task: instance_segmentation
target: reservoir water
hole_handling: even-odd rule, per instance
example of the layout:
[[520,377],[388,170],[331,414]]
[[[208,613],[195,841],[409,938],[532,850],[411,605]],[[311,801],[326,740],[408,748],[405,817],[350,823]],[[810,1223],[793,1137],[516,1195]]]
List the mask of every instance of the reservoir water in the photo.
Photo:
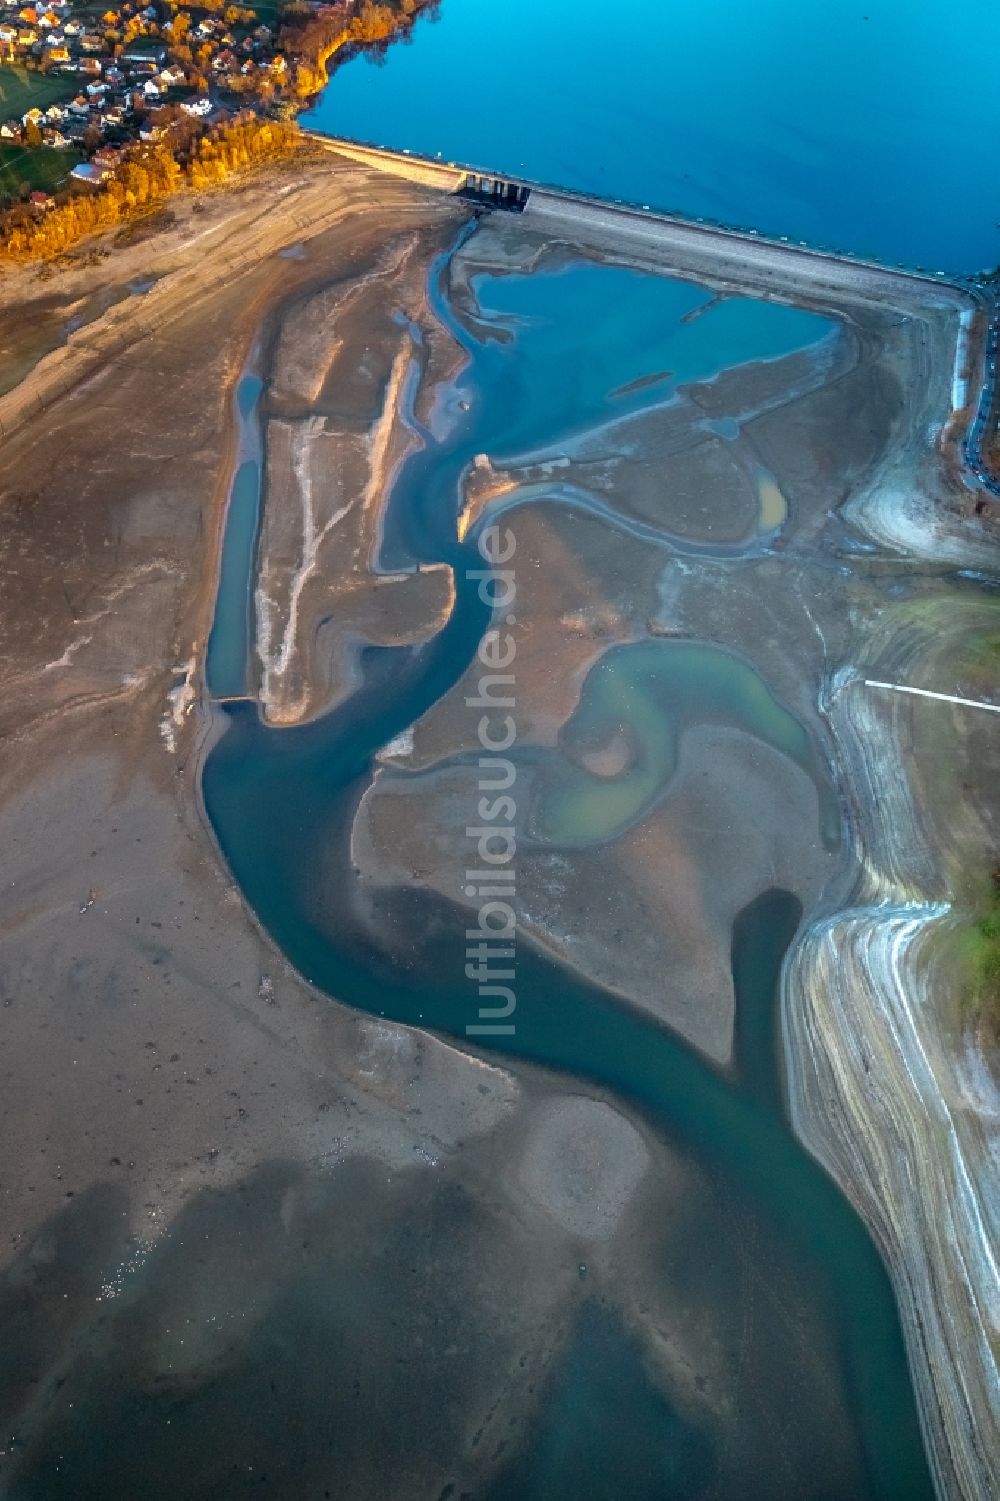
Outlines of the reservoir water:
[[[458,376],[450,399],[442,399],[449,427],[442,438],[405,468],[390,497],[383,544],[383,563],[388,567],[443,558],[453,536],[455,506],[463,472],[486,450],[498,465],[545,445],[563,449],[595,423],[619,421],[671,397],[681,382],[710,379],[724,369],[753,361],[771,360],[824,341],[834,328],[830,320],[776,303],[746,298],[717,299],[693,283],[585,262],[538,269],[534,274],[475,277],[478,330],[468,328],[453,312],[443,288],[449,261],[445,256],[432,275],[430,289],[435,313],[471,362]],[[680,548],[664,515],[660,532],[664,543]],[[455,420],[464,404],[468,415]]]
[[261,489],[261,445],[254,412],[264,384],[259,377],[246,373],[237,386],[234,404],[237,434],[237,458],[226,513],[217,604],[206,653],[206,680],[211,693],[219,699],[240,696],[246,692],[251,633],[250,622],[254,557],[260,517]]
[[1000,9],[990,0],[965,0],[957,9],[938,0],[858,0],[850,5],[802,5],[799,0],[704,0],[696,5],[637,0],[621,14],[594,0],[442,0],[437,16],[418,21],[409,44],[393,47],[378,63],[360,56],[339,69],[306,122],[326,132],[518,175],[541,182],[912,266],[968,273],[1000,262],[993,158],[1000,129],[1000,101],[983,61],[1000,55]]
[[[802,912],[794,895],[774,885],[741,911],[733,928],[731,960],[738,1015],[735,1068],[718,1070],[668,1029],[528,944],[519,952],[517,1032],[499,1042],[506,1055],[603,1089],[641,1115],[697,1172],[701,1186],[660,1275],[742,1334],[740,1413],[718,1426],[695,1426],[648,1377],[642,1352],[596,1303],[581,1319],[529,1441],[513,1454],[487,1493],[495,1501],[599,1501],[759,1495],[919,1501],[931,1494],[895,1303],[877,1250],[848,1202],[796,1140],[785,1118],[776,1015],[777,974]],[[446,625],[425,647],[368,649],[361,657],[362,680],[342,706],[303,726],[270,730],[252,698],[220,705],[225,729],[207,756],[202,781],[205,806],[230,870],[267,932],[298,970],[319,988],[370,1015],[422,1026],[463,1041],[476,1001],[462,968],[467,913],[418,885],[394,893],[392,926],[379,938],[358,919],[349,841],[359,797],[371,781],[377,752],[454,688],[492,618],[467,572],[478,565],[478,523],[457,541],[460,478],[479,449],[510,454],[612,419],[626,401],[651,402],[650,376],[671,368],[706,375],[815,345],[830,333],[827,321],[761,302],[718,311],[698,289],[649,275],[589,265],[476,282],[477,319],[463,321],[448,304],[447,257],[430,274],[435,309],[465,347],[469,363],[436,394],[437,423],[396,479],[385,546],[455,568],[456,602]],[[688,723],[729,721],[818,782],[821,809],[830,789],[811,735],[748,667],[718,649],[657,641],[610,657],[583,699],[581,734],[606,716],[634,717],[649,758],[599,795],[582,774],[559,785],[547,813],[559,838],[610,841],[669,785],[675,741]],[[234,661],[251,587],[256,521],[232,504],[214,638],[228,643],[211,680],[217,694],[252,675]],[[553,379],[557,370],[580,371],[575,381]],[[547,503],[564,504],[556,485]]]

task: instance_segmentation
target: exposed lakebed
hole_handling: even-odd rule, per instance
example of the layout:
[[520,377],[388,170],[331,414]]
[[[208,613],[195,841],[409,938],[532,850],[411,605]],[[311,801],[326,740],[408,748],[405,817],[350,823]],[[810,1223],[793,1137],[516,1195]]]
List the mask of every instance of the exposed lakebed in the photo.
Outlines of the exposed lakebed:
[[[383,400],[367,448],[385,480],[374,523],[345,551],[347,513],[323,443],[339,423],[337,369],[303,385],[295,418],[260,401],[270,475],[264,505],[303,515],[294,634],[283,636],[284,669],[314,685],[307,715],[269,725],[266,702],[231,701],[203,771],[204,802],[229,867],[265,929],[303,975],[336,998],[371,1014],[465,1039],[479,1002],[463,968],[470,911],[462,891],[476,804],[475,650],[493,620],[475,582],[482,528],[499,515],[517,541],[517,747],[519,923],[516,1027],[496,1040],[502,1055],[609,1092],[687,1165],[671,1222],[632,1230],[683,1360],[669,1358],[614,1280],[614,1256],[579,1272],[594,1279],[594,1295],[489,1473],[483,1494],[496,1497],[728,1495],[917,1497],[931,1494],[895,1304],[881,1259],[852,1207],[797,1141],[785,1117],[777,1011],[778,970],[802,912],[842,870],[840,814],[814,695],[823,660],[869,585],[821,526],[836,493],[824,475],[824,445],[837,454],[837,475],[861,475],[886,441],[897,394],[877,317],[862,332],[877,354],[861,360],[857,331],[798,308],[714,294],[687,283],[519,243],[518,231],[486,226],[427,265],[424,308],[402,294],[381,354]],[[322,665],[322,583],[351,567],[372,572],[384,599],[433,568],[450,570],[455,596],[445,622],[418,643],[352,646],[336,679]],[[216,625],[254,610],[273,638],[273,608],[259,582],[272,564],[264,534],[254,576],[223,565]],[[628,1443],[594,1442],[595,1411],[631,1392]],[[460,1313],[423,1348],[429,1380],[461,1323]],[[829,402],[869,408],[868,428],[843,436]],[[827,605],[811,599],[817,577],[827,584]],[[269,670],[266,658],[247,668],[253,683]]]

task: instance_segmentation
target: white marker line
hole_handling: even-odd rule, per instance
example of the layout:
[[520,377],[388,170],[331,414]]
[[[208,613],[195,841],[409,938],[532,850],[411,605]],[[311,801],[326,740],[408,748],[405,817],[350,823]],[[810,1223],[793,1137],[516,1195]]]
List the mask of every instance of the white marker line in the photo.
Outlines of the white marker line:
[[913,687],[876,680],[865,679],[865,685],[874,688],[880,688],[969,707],[978,708],[1000,714],[1000,705]]

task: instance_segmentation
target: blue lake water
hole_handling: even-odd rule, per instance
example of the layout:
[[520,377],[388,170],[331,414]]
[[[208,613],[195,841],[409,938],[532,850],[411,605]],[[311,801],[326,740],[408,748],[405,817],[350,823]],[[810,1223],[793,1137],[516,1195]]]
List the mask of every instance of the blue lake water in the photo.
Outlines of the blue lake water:
[[683,382],[708,379],[743,363],[774,359],[814,345],[833,335],[834,323],[813,313],[751,298],[716,299],[703,288],[671,278],[583,261],[539,268],[533,273],[476,276],[477,328],[471,335],[439,287],[448,258],[444,257],[430,285],[435,312],[471,359],[457,379],[455,396],[463,399],[468,413],[459,419],[453,403],[447,437],[406,466],[390,498],[384,534],[382,561],[389,568],[438,559],[448,544],[464,469],[484,450],[501,464],[535,449],[556,452],[593,423],[616,420],[666,399]]
[[1000,97],[981,61],[1000,56],[1000,6],[989,0],[947,6],[935,0],[852,0],[842,4],[806,5],[797,0],[702,0],[696,5],[637,0],[623,12],[593,0],[442,0],[440,16],[419,21],[409,44],[393,46],[381,64],[360,57],[340,68],[306,123],[333,133],[523,175],[532,180],[622,199],[906,265],[966,272],[995,266],[1000,259],[994,156],[1000,132]]
[[[718,303],[706,290],[686,282],[582,262],[554,272],[476,277],[477,303],[492,324],[517,329],[517,341],[480,352],[480,359],[506,369],[506,381],[501,381],[507,413],[502,427],[493,408],[489,413],[491,452],[505,454],[530,448],[544,438],[551,444],[598,420],[618,417],[665,399],[680,383],[711,379],[722,370],[753,361],[774,359],[821,341],[835,325],[813,313],[752,298],[732,297]],[[572,317],[587,308],[587,317],[575,326]]]
[[263,383],[258,376],[244,375],[237,388],[235,402],[239,438],[238,445],[240,460],[234,474],[228,503],[215,616],[206,651],[206,678],[210,690],[218,699],[239,696],[247,691],[251,632],[250,618],[254,563],[260,516],[261,486],[261,458],[259,437],[254,418]]

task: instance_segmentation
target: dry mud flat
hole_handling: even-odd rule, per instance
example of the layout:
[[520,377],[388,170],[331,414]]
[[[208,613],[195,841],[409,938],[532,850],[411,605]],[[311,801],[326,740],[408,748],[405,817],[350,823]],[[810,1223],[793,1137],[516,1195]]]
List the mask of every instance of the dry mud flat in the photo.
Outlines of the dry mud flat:
[[[7,1495],[175,1495],[179,1465],[191,1494],[238,1494],[271,1466],[272,1495],[322,1494],[331,1472],[329,1440],[292,1446],[276,1470],[272,1435],[304,1422],[315,1433],[356,1433],[356,1384],[392,1425],[374,1441],[335,1454],[344,1495],[409,1497],[422,1485],[440,1491],[476,1428],[490,1436],[498,1384],[510,1388],[506,1425],[529,1370],[541,1379],[567,1338],[586,1290],[577,1267],[629,1236],[637,1206],[675,1180],[659,1145],[612,1107],[546,1080],[521,1080],[430,1038],[354,1016],[310,992],[261,938],[219,867],[195,808],[193,714],[184,718],[176,756],[162,730],[192,658],[200,662],[214,593],[216,548],[229,473],[231,389],[253,343],[319,288],[363,279],[457,226],[465,211],[439,197],[331,165],[211,203],[212,232],[197,255],[163,237],[108,263],[124,275],[156,275],[157,319],[145,329],[152,293],[117,306],[36,366],[29,386],[4,399],[9,436],[0,455],[0,675],[4,684],[0,791],[3,1205],[2,1487]],[[399,1418],[414,1387],[397,1349],[449,1341],[461,1307],[462,1335],[404,1424]],[[46,286],[40,320],[89,294],[108,275],[108,264]],[[321,1289],[333,1279],[349,1304],[324,1316],[321,1345],[303,1357]],[[287,190],[302,212],[268,225],[264,203]],[[232,245],[241,234],[258,236],[253,264],[234,275]],[[415,618],[430,629],[443,605],[433,577]],[[578,1145],[569,1159],[550,1142],[565,1140],[569,1122]],[[390,1349],[364,1308],[382,1307]],[[265,1416],[246,1434],[247,1403]]]
[[[426,299],[427,266],[464,218],[458,204],[348,166],[280,183],[295,213],[262,214],[273,183],[210,206],[211,228],[197,252],[165,238],[130,250],[122,273],[156,283],[83,328],[0,403],[0,420],[19,430],[0,455],[3,719],[0,842],[5,1264],[0,1413],[13,1438],[2,1461],[10,1495],[174,1495],[179,1452],[194,1495],[322,1494],[336,1472],[342,1497],[437,1495],[484,1486],[536,1418],[541,1393],[586,1319],[612,1319],[690,1423],[725,1433],[739,1413],[740,1261],[728,1288],[672,1289],[659,1267],[696,1243],[707,1190],[697,1170],[618,1106],[528,1068],[501,1069],[414,1031],[358,1017],[312,994],[262,939],[218,865],[195,804],[200,714],[183,712],[200,682],[223,500],[231,477],[230,393],[254,343],[265,379],[266,498],[255,603],[260,707],[274,724],[298,723],[342,699],[356,676],[358,644],[427,640],[452,607],[449,572],[382,567],[383,522],[394,482],[461,358]],[[949,408],[957,314],[946,292],[917,310],[868,290],[798,289],[841,328],[831,352],[732,371],[617,429],[598,426],[567,453],[488,456],[455,501],[468,526],[493,509],[517,535],[523,604],[517,626],[523,789],[539,821],[519,871],[520,919],[538,942],[680,1031],[721,1066],[733,1047],[728,939],[734,911],[767,885],[787,885],[814,915],[791,964],[785,1002],[793,1099],[802,1131],[872,1222],[894,1270],[940,1482],[953,1495],[984,1496],[996,1416],[990,1271],[977,1221],[990,1203],[985,1072],[974,1094],[935,981],[914,1013],[931,946],[880,944],[858,983],[846,983],[838,925],[858,913],[880,934],[895,932],[902,892],[923,926],[951,896],[951,871],[982,848],[996,752],[958,715],[936,736],[899,705],[853,741],[840,711],[865,705],[859,668],[962,675],[953,620],[987,608],[956,570],[990,564],[992,542],[954,523],[953,493],[931,442]],[[586,676],[611,648],[677,639],[738,651],[838,763],[863,861],[823,845],[816,782],[755,736],[716,725],[686,731],[670,791],[607,843],[545,837],[546,797],[574,768],[613,783],[638,752],[625,722],[563,754]],[[384,759],[354,823],[357,901],[376,927],[390,922],[383,897],[413,883],[455,897],[455,836],[468,819],[472,733],[462,681]],[[478,270],[535,265],[574,227],[532,229],[530,217],[482,228],[452,268],[458,310]],[[920,859],[911,840],[915,744],[928,747]],[[816,1423],[816,1453],[838,1453],[843,1419],[833,1394]],[[873,1054],[854,1039],[896,1016],[877,1046],[882,1090],[869,1087]],[[542,503],[555,457],[559,481],[592,505]],[[767,1474],[782,1435],[764,1431],[747,1473]],[[676,477],[665,506],[641,459],[644,449]],[[673,249],[667,266],[711,279],[710,264]],[[86,299],[106,272],[75,272],[66,296]],[[701,424],[735,414],[741,433],[726,445]],[[748,1246],[762,1287],[777,1248]],[[731,557],[765,521],[769,545]],[[867,805],[893,808],[888,826],[866,825]],[[941,1067],[913,1084],[919,1049]],[[933,772],[959,756],[963,772],[946,783]],[[736,265],[721,290],[751,290]]]
[[[156,284],[59,343],[4,400],[0,484],[2,759],[0,763],[0,985],[2,1028],[3,1225],[0,1485],[10,1497],[175,1496],[180,1474],[187,1495],[324,1494],[336,1474],[339,1496],[395,1498],[479,1487],[537,1418],[539,1400],[570,1343],[583,1337],[642,1361],[698,1427],[734,1421],[737,1316],[711,1289],[678,1301],[656,1269],[668,1246],[697,1226],[701,1176],[619,1106],[528,1068],[511,1073],[414,1031],[361,1018],[310,992],[260,935],[220,867],[196,808],[197,713],[184,713],[198,685],[214,591],[221,518],[233,462],[232,389],[255,343],[274,372],[269,423],[314,422],[306,404],[331,401],[321,420],[355,439],[359,477],[373,460],[391,474],[400,442],[385,401],[406,330],[387,320],[334,316],[356,371],[369,344],[371,381],[280,382],[283,329],[318,295],[337,300],[430,253],[462,220],[461,206],[354,170],[328,168],[209,205],[211,231],[196,254],[166,235],[109,264]],[[372,587],[405,598],[398,617],[372,611],[372,631],[391,638],[434,630],[446,600],[440,579],[404,576]],[[374,505],[354,505],[352,549],[316,549],[317,567],[356,598],[373,554]],[[39,324],[94,294],[109,273],[105,264],[45,287]],[[293,193],[304,211],[274,228],[261,208],[276,191]],[[443,374],[442,355],[409,334],[415,368]],[[329,672],[306,707],[313,713],[343,689]],[[234,272],[233,241],[246,234],[256,247],[250,264]],[[309,627],[317,607],[306,582],[298,591]],[[841,1418],[826,1424],[835,1448]]]

